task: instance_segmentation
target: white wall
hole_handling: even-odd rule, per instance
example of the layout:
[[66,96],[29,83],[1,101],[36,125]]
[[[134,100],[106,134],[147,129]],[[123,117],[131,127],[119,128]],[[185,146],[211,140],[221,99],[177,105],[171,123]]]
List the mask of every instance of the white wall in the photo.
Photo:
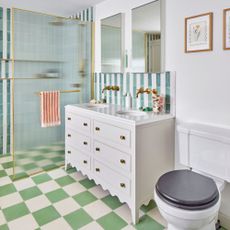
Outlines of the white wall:
[[[166,0],[166,17],[165,38],[166,36],[165,47],[166,52],[165,59],[165,68],[171,71],[175,70],[177,82],[176,85],[176,112],[177,120],[191,120],[208,123],[221,125],[230,127],[230,92],[229,88],[230,84],[230,51],[224,51],[222,47],[223,9],[230,7],[230,2],[225,0],[207,0],[203,1],[197,0]],[[202,14],[203,13],[214,12],[214,24],[213,51],[209,52],[190,53],[188,54],[184,53],[184,18],[190,16]],[[230,229],[230,185],[228,185],[224,192],[221,210],[222,216],[221,221]],[[228,217],[229,221],[224,219],[223,215]],[[176,160],[178,155],[176,150]],[[178,166],[178,160],[175,165]]]
[[[230,92],[229,88],[230,82],[230,70],[229,66],[230,56],[230,51],[224,51],[222,48],[222,27],[223,9],[230,7],[230,2],[225,0],[207,0],[203,1],[197,0],[166,0],[166,40],[165,44],[166,48],[166,57],[165,61],[166,65],[166,69],[177,71],[177,119],[189,119],[198,120],[203,122],[212,123],[230,126]],[[214,12],[214,37],[213,52],[206,52],[192,53],[188,54],[184,53],[184,18],[190,16],[208,12]]]

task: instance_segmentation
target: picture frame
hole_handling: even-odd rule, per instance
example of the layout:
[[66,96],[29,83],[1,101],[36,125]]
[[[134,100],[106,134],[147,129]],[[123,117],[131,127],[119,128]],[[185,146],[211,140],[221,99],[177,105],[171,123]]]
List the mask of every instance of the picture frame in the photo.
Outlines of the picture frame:
[[185,18],[185,53],[211,51],[213,50],[213,12],[208,12],[210,13],[206,13],[198,15]]
[[226,9],[224,9],[223,12],[223,49],[226,50],[230,50],[230,8]]

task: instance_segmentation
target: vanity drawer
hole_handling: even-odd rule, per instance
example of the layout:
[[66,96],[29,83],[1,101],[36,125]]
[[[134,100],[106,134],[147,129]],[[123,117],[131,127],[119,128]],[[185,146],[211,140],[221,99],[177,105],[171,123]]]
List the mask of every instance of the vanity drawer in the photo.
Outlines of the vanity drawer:
[[131,130],[128,130],[114,126],[96,121],[94,121],[94,136],[97,137],[97,136],[114,142],[122,146],[129,147],[131,146],[130,131]]
[[72,147],[68,145],[66,145],[66,154],[68,159],[68,163],[69,163],[74,167],[75,167],[80,170],[90,170],[90,156],[87,155]]
[[85,132],[90,133],[91,124],[91,120],[88,118],[74,114],[75,113],[68,113],[67,111],[66,116],[66,127],[70,127],[72,129],[76,131],[81,131]]
[[71,129],[67,129],[66,132],[66,144],[81,150],[84,151],[90,152],[91,146],[90,139],[91,138],[84,135],[78,133]]
[[112,165],[116,165],[119,169],[126,170],[124,171],[130,172],[131,166],[131,156],[118,150],[101,143],[97,141],[94,141],[94,149],[93,151],[96,156],[107,162]]
[[111,169],[110,169],[103,164],[95,160],[94,159],[94,163],[93,170],[96,175],[97,176],[101,178],[106,182],[110,184],[116,189],[117,189],[122,192],[127,194],[128,196],[130,193],[130,180],[127,178],[117,173]]

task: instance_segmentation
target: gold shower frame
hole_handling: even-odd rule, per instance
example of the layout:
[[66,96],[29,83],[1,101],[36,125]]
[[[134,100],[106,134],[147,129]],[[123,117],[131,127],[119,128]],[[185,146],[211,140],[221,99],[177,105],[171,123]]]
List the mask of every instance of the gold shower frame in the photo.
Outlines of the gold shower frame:
[[[11,10],[11,59],[5,59],[3,60],[10,61],[11,61],[12,67],[11,65],[12,74],[11,78],[6,78],[11,81],[11,133],[11,152],[13,163],[13,175],[12,179],[15,180],[15,150],[14,152],[15,145],[15,141],[14,143],[15,137],[15,125],[14,120],[15,116],[14,105],[14,92],[15,94],[14,87],[14,79],[15,81],[14,70],[15,61],[14,48],[14,16],[15,10],[20,10],[22,11],[34,13],[48,16],[52,16],[61,19],[68,20],[81,21],[78,19],[70,18],[56,15],[52,14],[45,13],[28,10],[12,7]],[[94,68],[95,48],[95,40],[94,42],[95,34],[95,23],[90,21],[91,25],[91,98],[93,98],[94,92]],[[37,174],[43,172],[44,172],[44,170],[43,170],[30,174],[31,175]],[[17,78],[17,80],[24,79],[26,79],[24,78]],[[5,78],[1,80],[5,80],[7,79]],[[32,78],[25,78],[27,79],[31,79]],[[34,80],[38,79],[40,78],[34,78],[36,79]],[[64,164],[60,166],[61,168]]]

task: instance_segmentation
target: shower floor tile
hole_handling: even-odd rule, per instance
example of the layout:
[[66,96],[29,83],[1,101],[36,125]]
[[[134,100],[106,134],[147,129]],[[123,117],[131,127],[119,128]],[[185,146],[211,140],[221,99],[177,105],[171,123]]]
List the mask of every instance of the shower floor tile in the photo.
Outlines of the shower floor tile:
[[[40,146],[36,148],[28,150],[29,151],[16,151],[15,154],[15,174],[14,179],[18,179],[22,178],[27,177],[36,173],[44,171],[48,171],[53,169],[58,168],[63,165],[64,165],[64,144],[62,143],[57,143],[49,146]],[[3,170],[11,169],[13,165],[12,158],[12,157],[7,156],[8,161],[0,159],[0,162],[2,162],[1,166],[3,167]],[[13,172],[10,173],[13,174]]]
[[140,213],[140,222],[136,225],[132,225],[131,220],[131,215],[130,210],[126,204],[120,202],[117,197],[111,196],[108,191],[104,191],[100,185],[96,185],[93,181],[89,180],[79,172],[74,169],[70,169],[66,171],[62,168],[57,169],[19,180],[13,182],[7,172],[3,173],[0,181],[4,180],[6,184],[0,186],[0,203],[4,205],[0,208],[0,230],[8,229],[13,230],[17,229],[30,230],[40,229],[45,230],[62,229],[69,230],[73,229],[88,230],[121,230],[119,229],[128,230],[141,229],[146,230],[150,229],[155,230],[164,230],[166,222],[161,216],[154,202],[152,200],[148,206],[142,206]]

